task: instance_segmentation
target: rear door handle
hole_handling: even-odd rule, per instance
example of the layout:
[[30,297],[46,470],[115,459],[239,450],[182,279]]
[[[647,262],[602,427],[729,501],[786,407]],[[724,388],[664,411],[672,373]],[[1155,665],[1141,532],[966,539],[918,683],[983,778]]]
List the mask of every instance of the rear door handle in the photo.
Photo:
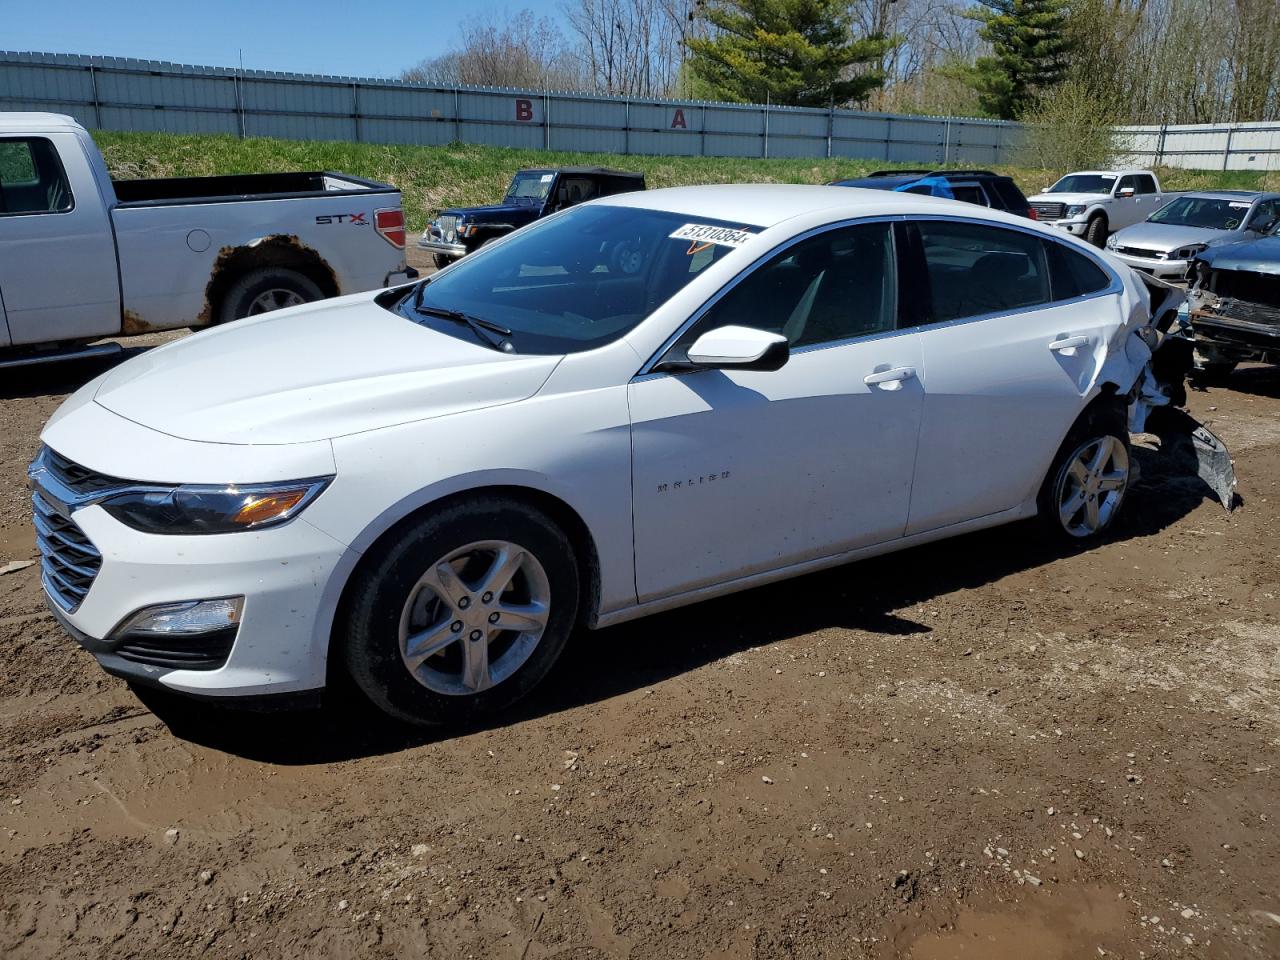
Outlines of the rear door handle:
[[1053,341],[1049,344],[1049,350],[1056,352],[1065,351],[1088,345],[1090,341],[1088,337],[1083,335],[1077,335],[1064,338]]
[[897,389],[896,384],[912,379],[916,376],[916,369],[910,366],[893,368],[864,376],[864,384],[869,386],[889,384],[895,384],[887,389]]

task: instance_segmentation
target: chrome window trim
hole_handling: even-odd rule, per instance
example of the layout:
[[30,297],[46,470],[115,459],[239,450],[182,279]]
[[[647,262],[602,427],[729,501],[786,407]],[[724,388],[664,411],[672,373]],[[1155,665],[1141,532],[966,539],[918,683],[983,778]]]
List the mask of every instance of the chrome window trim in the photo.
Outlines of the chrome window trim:
[[813,228],[795,236],[763,253],[717,291],[685,320],[646,361],[633,377],[632,382],[655,375],[669,375],[665,372],[653,370],[674,344],[730,291],[774,256],[807,239],[828,231],[860,224],[883,222],[894,223],[952,222],[1017,231],[1063,247],[1069,252],[1084,257],[1098,267],[1110,281],[1107,286],[1096,291],[1068,298],[1047,301],[1024,308],[999,311],[871,333],[845,339],[806,346],[792,351],[793,355],[864,340],[871,337],[913,333],[1037,311],[1117,295],[1123,292],[1123,283],[1118,273],[1091,248],[1083,249],[1066,241],[1047,227],[1025,226],[956,215],[921,215],[897,214],[847,219]]

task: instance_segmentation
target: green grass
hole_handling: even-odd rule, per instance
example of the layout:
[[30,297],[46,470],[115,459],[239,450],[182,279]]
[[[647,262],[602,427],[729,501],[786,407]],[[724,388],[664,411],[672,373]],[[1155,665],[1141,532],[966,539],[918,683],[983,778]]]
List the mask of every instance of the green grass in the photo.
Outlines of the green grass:
[[[822,183],[899,165],[868,159],[757,159],[701,157],[653,157],[511,149],[456,144],[444,147],[393,146],[321,141],[293,141],[258,138],[242,140],[232,137],[96,131],[94,135],[115,178],[138,178],[311,170],[334,170],[394,184],[402,191],[407,219],[411,230],[421,230],[430,216],[444,207],[500,201],[512,174],[519,167],[591,164],[643,171],[651,188],[729,182]],[[1160,169],[1161,182],[1170,190],[1222,187],[1273,189],[1280,187],[1280,173],[1192,171]],[[1011,175],[1027,195],[1037,192],[1065,172],[996,164],[994,170]]]

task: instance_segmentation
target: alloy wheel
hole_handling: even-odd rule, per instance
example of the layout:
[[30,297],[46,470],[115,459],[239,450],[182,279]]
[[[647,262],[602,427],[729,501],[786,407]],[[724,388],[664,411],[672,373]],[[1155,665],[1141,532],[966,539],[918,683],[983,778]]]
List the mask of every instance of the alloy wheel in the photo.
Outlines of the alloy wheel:
[[545,635],[550,611],[550,584],[543,566],[529,550],[508,541],[482,541],[464,545],[432,563],[411,589],[403,607],[399,627],[399,647],[403,663],[417,682],[437,693],[456,696],[475,695],[506,680],[525,664]]
[[1125,494],[1129,478],[1129,455],[1124,443],[1108,434],[1087,441],[1079,446],[1068,459],[1059,477],[1056,491],[1059,520],[1064,530],[1073,537],[1082,538],[1097,534],[1111,523]]
[[302,296],[295,291],[283,288],[274,288],[261,292],[251,303],[247,315],[252,316],[288,307],[301,305],[307,302]]

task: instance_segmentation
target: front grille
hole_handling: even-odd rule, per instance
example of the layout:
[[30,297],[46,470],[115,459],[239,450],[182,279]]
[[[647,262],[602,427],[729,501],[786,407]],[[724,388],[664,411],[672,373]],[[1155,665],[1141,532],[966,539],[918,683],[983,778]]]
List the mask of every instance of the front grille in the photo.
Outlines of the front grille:
[[1065,207],[1064,203],[1044,202],[1032,202],[1031,206],[1036,212],[1039,219],[1046,220],[1056,220],[1062,218]]
[[73,462],[50,448],[45,446],[42,451],[42,462],[46,469],[77,494],[91,493],[124,485],[128,481],[98,473]]
[[213,670],[222,667],[229,657],[237,632],[235,627],[206,634],[190,636],[156,637],[126,637],[114,651],[118,655],[125,660],[164,668],[194,670]]
[[101,554],[76,523],[60,514],[38,491],[32,494],[33,516],[37,543],[41,556],[42,581],[50,597],[67,613],[73,613],[80,605],[100,571],[102,560]]
[[1137,247],[1123,246],[1118,246],[1113,249],[1117,253],[1130,256],[1147,259],[1166,259],[1167,255],[1162,251],[1158,251],[1151,249]]
[[455,234],[457,223],[457,217],[452,215],[439,216],[436,221],[441,237],[451,242]]

